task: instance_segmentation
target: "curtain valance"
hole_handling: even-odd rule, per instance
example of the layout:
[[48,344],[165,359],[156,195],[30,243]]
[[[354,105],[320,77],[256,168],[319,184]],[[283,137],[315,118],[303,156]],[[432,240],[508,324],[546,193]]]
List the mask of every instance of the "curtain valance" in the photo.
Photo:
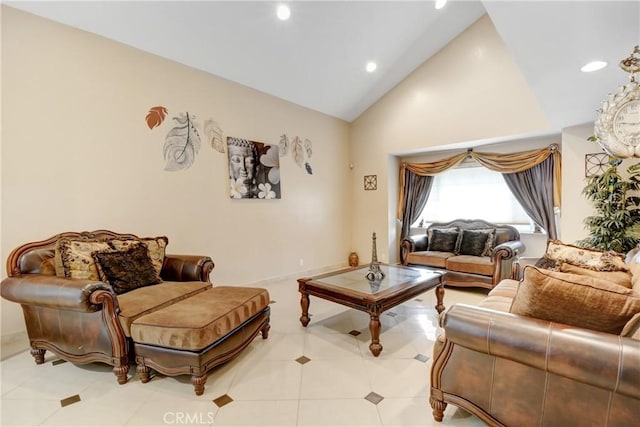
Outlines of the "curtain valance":
[[554,180],[553,184],[554,206],[559,207],[561,202],[561,165],[559,148],[557,144],[553,144],[548,147],[541,149],[509,154],[497,153],[483,153],[469,150],[444,159],[429,163],[402,163],[400,169],[398,210],[397,208],[398,219],[402,220],[406,203],[405,178],[407,171],[420,176],[434,176],[458,165],[469,156],[483,166],[491,170],[502,173],[517,173],[531,168],[541,163],[550,157],[553,158],[553,169]]

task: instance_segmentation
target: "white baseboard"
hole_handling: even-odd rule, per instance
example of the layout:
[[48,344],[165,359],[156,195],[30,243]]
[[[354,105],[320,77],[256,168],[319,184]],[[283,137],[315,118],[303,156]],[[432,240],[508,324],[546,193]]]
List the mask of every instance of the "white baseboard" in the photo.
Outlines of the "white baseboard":
[[336,270],[349,267],[347,263],[340,263],[315,269],[298,272],[286,275],[269,278],[246,284],[248,286],[258,287],[278,282],[289,280],[295,281],[299,278],[309,277]]

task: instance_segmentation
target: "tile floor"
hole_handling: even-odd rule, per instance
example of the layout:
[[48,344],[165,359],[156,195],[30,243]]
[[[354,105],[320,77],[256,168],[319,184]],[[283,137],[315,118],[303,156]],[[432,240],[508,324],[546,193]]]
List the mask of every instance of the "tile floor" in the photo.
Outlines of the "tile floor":
[[[189,376],[173,377],[155,376],[148,384],[141,384],[132,367],[129,382],[118,386],[110,367],[102,364],[76,365],[61,361],[52,353],[46,352],[45,364],[37,366],[27,350],[0,362],[1,394],[0,425],[49,426],[354,426],[484,426],[479,419],[452,405],[448,405],[443,423],[434,423],[428,401],[429,379],[433,342],[438,332],[434,292],[430,291],[393,309],[382,316],[381,342],[384,348],[377,359],[369,352],[368,314],[312,297],[310,305],[311,321],[306,329],[299,322],[300,311],[296,280],[287,280],[266,284],[272,299],[271,331],[267,341],[258,337],[239,357],[211,372],[203,396],[195,396]],[[460,302],[477,304],[487,293],[480,290],[465,290],[446,288],[445,306]]]

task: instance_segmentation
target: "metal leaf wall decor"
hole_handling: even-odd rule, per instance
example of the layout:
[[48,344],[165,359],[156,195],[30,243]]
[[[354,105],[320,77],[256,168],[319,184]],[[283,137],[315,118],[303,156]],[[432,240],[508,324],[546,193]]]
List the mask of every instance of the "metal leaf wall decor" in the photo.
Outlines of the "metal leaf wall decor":
[[279,147],[279,155],[282,157],[289,153],[289,140],[286,134],[282,134],[280,138]]
[[[309,175],[312,175],[312,169],[311,165],[308,161],[312,156],[312,141],[306,138],[303,140],[296,135],[290,143],[287,134],[283,134],[280,138],[279,148],[281,157],[285,156],[291,150],[291,155],[294,161],[299,167],[303,167]],[[305,163],[305,157],[307,160]]]
[[152,129],[155,127],[160,125],[164,120],[167,113],[167,109],[162,106],[151,107],[146,117],[146,122],[149,128]]
[[193,120],[195,117],[191,115],[188,113],[180,113],[178,117],[173,118],[178,124],[168,132],[165,141],[163,149],[166,164],[164,170],[171,171],[175,171],[189,168],[193,163],[201,145],[201,141],[199,133]]
[[216,121],[212,119],[209,119],[204,122],[204,131],[211,144],[212,148],[221,153],[225,153],[223,137],[221,128]]
[[[166,134],[163,150],[166,171],[175,171],[187,169],[193,164],[201,146],[201,136],[198,123],[194,121],[195,115],[187,113],[179,113],[177,117],[172,117],[176,125]],[[204,121],[203,132],[204,136],[214,150],[225,154],[223,132],[219,124],[212,117]],[[162,125],[168,112],[167,108],[163,106],[156,106],[150,108],[145,118],[146,124],[151,130]]]

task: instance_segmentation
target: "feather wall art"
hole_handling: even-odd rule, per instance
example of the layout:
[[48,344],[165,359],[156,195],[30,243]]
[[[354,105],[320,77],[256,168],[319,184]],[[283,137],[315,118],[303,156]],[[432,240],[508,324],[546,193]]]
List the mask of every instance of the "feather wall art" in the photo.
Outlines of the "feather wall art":
[[[173,117],[174,125],[166,134],[163,149],[166,171],[176,171],[188,169],[193,164],[200,149],[203,137],[208,141],[212,148],[218,152],[225,154],[223,132],[219,124],[212,118],[205,120],[202,129],[202,137],[199,124],[195,121],[196,115],[186,112]],[[149,109],[145,118],[146,123],[150,130],[159,127],[163,124],[168,113],[167,107],[161,106],[154,106]]]
[[303,167],[309,175],[312,175],[312,167],[308,160],[311,158],[313,153],[311,140],[305,138],[304,140],[297,136],[295,136],[290,142],[287,135],[283,134],[280,138],[279,146],[280,156],[282,157],[287,155],[289,150],[294,161],[299,167]]

